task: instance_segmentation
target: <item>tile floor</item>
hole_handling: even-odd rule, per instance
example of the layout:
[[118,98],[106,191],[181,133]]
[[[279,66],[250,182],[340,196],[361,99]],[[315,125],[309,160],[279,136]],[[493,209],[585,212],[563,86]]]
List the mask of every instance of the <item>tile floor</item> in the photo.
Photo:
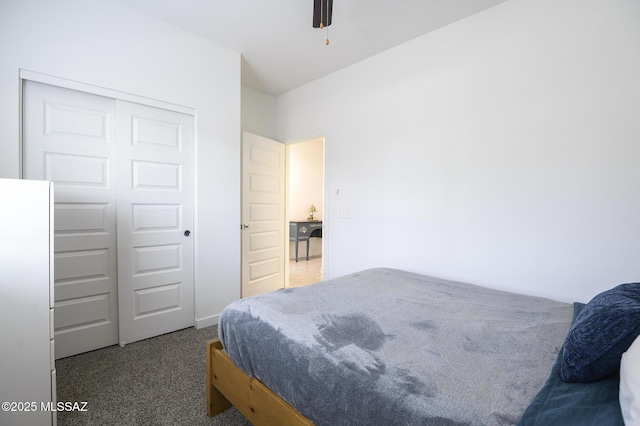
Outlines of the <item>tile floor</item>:
[[308,262],[305,258],[299,258],[298,263],[294,260],[290,260],[289,267],[289,287],[298,287],[317,282],[322,280],[322,275],[321,271],[322,265],[322,256],[314,258],[310,258]]

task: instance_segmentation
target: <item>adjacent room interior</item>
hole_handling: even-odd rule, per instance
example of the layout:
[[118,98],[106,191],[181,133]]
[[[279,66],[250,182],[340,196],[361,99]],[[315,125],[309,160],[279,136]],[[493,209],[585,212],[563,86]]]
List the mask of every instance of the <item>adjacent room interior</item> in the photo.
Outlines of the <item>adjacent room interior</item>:
[[[322,225],[323,214],[324,182],[324,137],[287,145],[288,153],[288,215],[290,223],[295,222],[309,229],[308,222],[318,222],[312,225]],[[322,281],[323,235],[324,228],[317,226],[313,228],[308,230],[309,236],[305,234],[306,240],[296,242],[296,235],[299,235],[297,227],[292,231],[290,226],[289,257],[289,287],[296,287]]]

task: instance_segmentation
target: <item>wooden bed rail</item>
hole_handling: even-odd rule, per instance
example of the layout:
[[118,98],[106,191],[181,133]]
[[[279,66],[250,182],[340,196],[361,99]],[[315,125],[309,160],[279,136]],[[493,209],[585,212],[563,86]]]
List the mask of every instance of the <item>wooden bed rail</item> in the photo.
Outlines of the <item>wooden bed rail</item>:
[[229,408],[233,405],[255,426],[266,425],[306,426],[314,424],[258,380],[249,376],[235,366],[224,350],[220,341],[217,339],[206,342],[207,398],[207,415],[211,417]]

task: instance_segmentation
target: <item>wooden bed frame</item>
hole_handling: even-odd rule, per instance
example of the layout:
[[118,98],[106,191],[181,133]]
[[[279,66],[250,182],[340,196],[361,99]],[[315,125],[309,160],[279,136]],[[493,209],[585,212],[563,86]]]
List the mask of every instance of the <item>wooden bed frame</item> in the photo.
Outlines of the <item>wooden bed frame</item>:
[[220,341],[217,339],[206,342],[207,400],[207,415],[213,417],[234,405],[254,426],[279,424],[294,426],[307,426],[314,424],[294,408],[258,380],[247,375],[234,364],[224,350]]

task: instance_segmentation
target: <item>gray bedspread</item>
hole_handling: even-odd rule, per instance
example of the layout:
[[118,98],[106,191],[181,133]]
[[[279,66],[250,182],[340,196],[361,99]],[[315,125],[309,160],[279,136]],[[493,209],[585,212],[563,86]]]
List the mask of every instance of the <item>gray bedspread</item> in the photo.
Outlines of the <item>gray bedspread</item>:
[[547,378],[570,325],[573,309],[571,304],[484,288],[391,269],[372,269],[304,287],[282,290],[236,301],[224,309],[219,322],[219,333],[223,346],[235,364],[246,373],[260,380],[317,425],[511,425],[516,423]]

